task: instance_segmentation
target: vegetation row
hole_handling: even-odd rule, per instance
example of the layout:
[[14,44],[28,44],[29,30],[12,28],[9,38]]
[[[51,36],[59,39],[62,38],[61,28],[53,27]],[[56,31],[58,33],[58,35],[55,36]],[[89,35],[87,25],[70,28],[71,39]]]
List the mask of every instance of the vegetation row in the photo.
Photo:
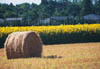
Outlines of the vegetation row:
[[0,27],[0,48],[1,48],[5,45],[3,45],[8,35],[13,32],[22,31],[34,31],[38,33],[38,35],[39,33],[44,44],[57,44],[72,43],[87,42],[96,42],[100,41],[100,24],[82,24],[84,25],[80,24],[82,25],[67,25],[51,26],[40,26],[36,27],[38,26],[34,26],[28,27],[29,26],[25,27]]

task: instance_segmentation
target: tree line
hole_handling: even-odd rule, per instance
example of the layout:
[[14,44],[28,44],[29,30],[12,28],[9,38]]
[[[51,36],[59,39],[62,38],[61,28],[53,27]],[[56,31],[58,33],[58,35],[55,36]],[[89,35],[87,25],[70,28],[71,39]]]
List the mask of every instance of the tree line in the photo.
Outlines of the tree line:
[[43,0],[40,2],[42,3],[38,5],[34,3],[31,4],[27,3],[26,3],[15,5],[12,4],[14,3],[6,4],[1,4],[0,2],[0,18],[4,18],[2,19],[8,18],[21,17],[25,18],[24,19],[23,23],[25,24],[30,23],[30,25],[34,25],[39,22],[40,19],[49,18],[47,17],[56,16],[74,16],[75,18],[79,18],[78,17],[90,14],[95,14],[100,15],[100,0],[94,0],[96,1],[92,0],[72,0],[74,1],[66,0]]

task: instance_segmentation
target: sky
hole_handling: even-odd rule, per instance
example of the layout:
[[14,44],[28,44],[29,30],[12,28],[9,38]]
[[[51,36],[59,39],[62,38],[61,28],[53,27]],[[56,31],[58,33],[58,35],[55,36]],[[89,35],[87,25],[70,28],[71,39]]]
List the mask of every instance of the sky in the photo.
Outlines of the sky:
[[33,3],[40,4],[41,2],[41,0],[0,0],[0,3],[7,3],[8,4],[13,3],[14,5],[24,3]]

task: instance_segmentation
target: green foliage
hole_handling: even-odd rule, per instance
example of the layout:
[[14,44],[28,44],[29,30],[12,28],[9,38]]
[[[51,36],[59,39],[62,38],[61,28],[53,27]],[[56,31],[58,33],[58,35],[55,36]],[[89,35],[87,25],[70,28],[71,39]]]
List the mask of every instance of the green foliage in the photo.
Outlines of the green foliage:
[[[98,0],[96,4],[92,4],[92,1],[90,0],[77,0],[79,2],[76,2],[78,3],[72,2],[76,0],[70,1],[71,0],[42,0],[42,3],[39,5],[37,5],[33,3],[32,4],[26,3],[21,4],[17,5],[16,6],[12,4],[12,3],[8,5],[9,4],[0,4],[0,18],[15,17],[21,17],[25,18],[23,20],[23,26],[26,25],[37,25],[37,24],[41,18],[42,19],[48,18],[52,16],[74,16],[75,18],[78,17],[90,14],[96,14],[100,15],[100,0],[99,1]],[[77,24],[80,23],[84,23],[84,20],[83,22],[79,20],[75,19],[73,19],[77,21],[74,21],[78,23]],[[70,23],[68,20],[66,24],[70,24]],[[71,24],[75,24],[77,23],[72,22]],[[2,24],[2,25],[0,24],[0,26],[6,26]]]
[[81,13],[83,15],[85,15],[93,13],[93,8],[92,10],[93,5],[91,0],[83,0],[82,4],[82,8]]
[[0,48],[4,47],[4,44],[6,39],[8,35],[9,34],[0,33]]
[[95,9],[94,13],[100,15],[100,0],[98,0],[97,4],[95,5],[94,6],[94,11]]

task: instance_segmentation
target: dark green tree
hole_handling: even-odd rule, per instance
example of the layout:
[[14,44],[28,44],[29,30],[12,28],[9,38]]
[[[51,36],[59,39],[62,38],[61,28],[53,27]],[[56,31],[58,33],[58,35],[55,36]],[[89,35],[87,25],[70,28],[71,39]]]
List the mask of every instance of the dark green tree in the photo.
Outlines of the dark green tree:
[[46,0],[41,0],[41,4],[47,4],[49,2]]
[[81,10],[81,15],[87,15],[93,13],[93,5],[91,0],[83,0]]
[[95,14],[96,14],[100,15],[100,0],[98,0],[98,1],[95,6],[94,8],[95,12]]
[[80,7],[78,5],[74,4],[73,4],[69,6],[66,11],[68,15],[79,16],[80,14],[79,15],[80,11]]

